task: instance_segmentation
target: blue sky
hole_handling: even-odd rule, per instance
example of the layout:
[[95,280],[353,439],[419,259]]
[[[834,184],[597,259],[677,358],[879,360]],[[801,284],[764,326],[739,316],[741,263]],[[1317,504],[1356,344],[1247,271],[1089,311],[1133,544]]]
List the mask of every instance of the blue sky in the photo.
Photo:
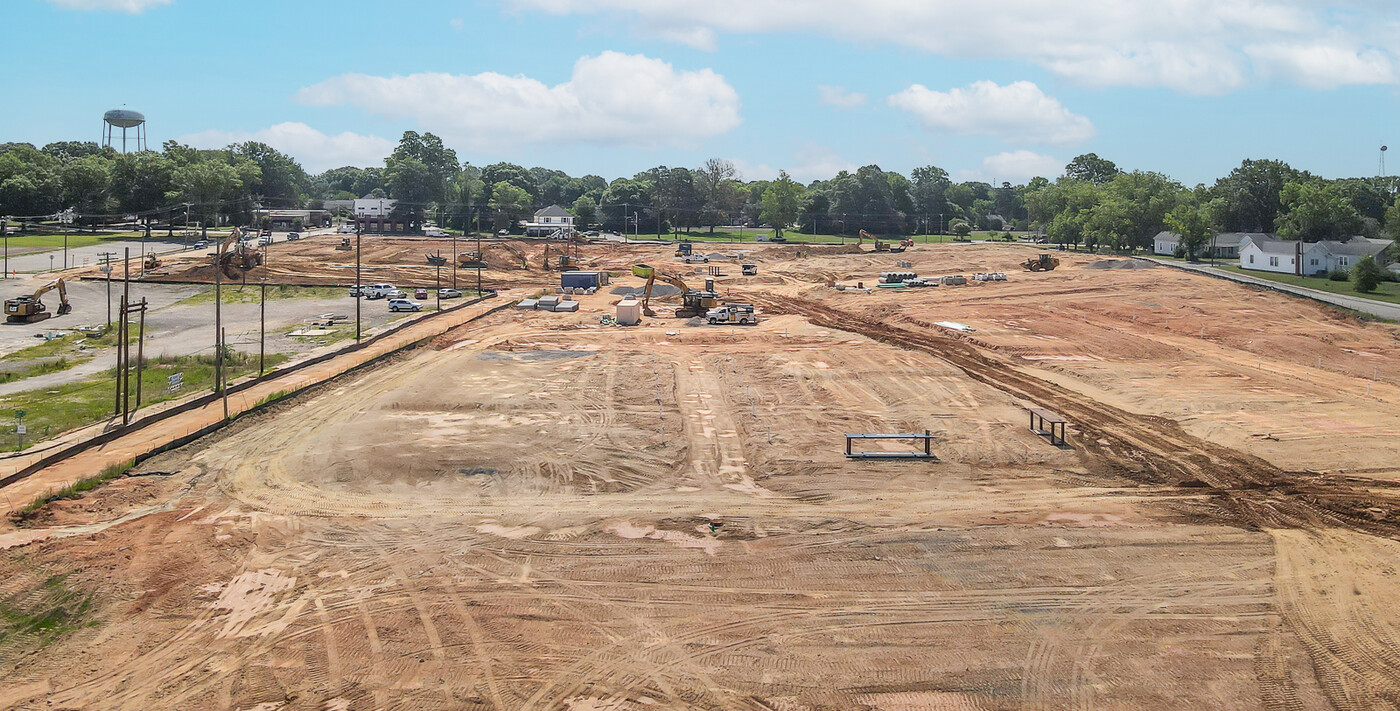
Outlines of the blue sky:
[[661,164],[695,166],[712,156],[733,159],[747,178],[768,178],[783,168],[805,181],[871,163],[903,172],[932,163],[963,179],[1023,181],[1036,173],[1054,177],[1074,155],[1093,151],[1127,168],[1162,171],[1188,184],[1211,182],[1247,158],[1276,158],[1329,177],[1376,174],[1378,145],[1395,140],[1400,106],[1400,8],[1384,0],[983,0],[708,0],[419,0],[401,3],[297,0],[5,0],[8,26],[41,30],[9,32],[0,53],[6,109],[0,117],[0,141],[97,140],[103,111],[123,105],[146,113],[153,145],[170,138],[210,148],[236,140],[261,139],[297,157],[308,170],[378,163],[405,129],[436,132],[465,160],[480,165],[503,160],[613,178]]

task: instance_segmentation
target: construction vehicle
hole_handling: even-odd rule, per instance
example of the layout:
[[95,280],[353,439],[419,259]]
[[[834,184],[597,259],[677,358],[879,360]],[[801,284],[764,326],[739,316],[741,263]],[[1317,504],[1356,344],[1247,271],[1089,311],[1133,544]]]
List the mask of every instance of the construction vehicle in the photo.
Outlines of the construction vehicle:
[[340,244],[335,247],[335,251],[349,251],[353,249],[350,238],[346,237],[341,240]]
[[[892,251],[889,244],[881,241],[878,237],[872,235],[864,230],[860,230],[858,234],[858,247],[863,245],[865,240],[868,239],[872,241],[875,252],[881,252]],[[903,252],[903,249],[898,250]]]
[[261,251],[251,244],[243,240],[243,233],[239,228],[235,227],[229,237],[219,243],[216,253],[211,255],[211,263],[220,269],[231,278],[238,278],[238,275],[231,271],[232,266],[246,271],[252,269],[263,264],[263,257]]
[[713,325],[728,324],[749,325],[758,323],[759,319],[752,305],[744,304],[727,303],[722,306],[708,310],[705,315],[708,324]]
[[[32,323],[44,320],[56,315],[61,316],[70,313],[72,309],[71,305],[67,298],[65,281],[60,278],[52,281],[37,289],[32,295],[16,297],[5,301],[5,311],[8,323]],[[43,295],[54,289],[58,291],[61,303],[55,315],[49,312],[41,299]]]
[[674,256],[679,257],[685,257],[690,256],[693,252],[693,245],[689,242],[681,242],[677,244],[677,249]]
[[552,244],[546,243],[542,261],[544,271],[552,271],[556,269],[561,272],[577,271],[578,269],[575,258],[566,253],[566,248],[560,248],[557,263],[556,265],[551,265],[550,259],[552,251]]
[[1047,253],[1042,253],[1036,258],[1030,258],[1020,265],[1025,269],[1032,272],[1039,272],[1052,271],[1060,265],[1060,260]]
[[700,315],[719,305],[713,278],[707,278],[704,291],[691,289],[684,281],[677,276],[665,273],[645,264],[638,264],[631,269],[634,275],[647,280],[642,301],[642,311],[645,316],[652,317],[657,315],[648,307],[655,282],[660,280],[680,290],[682,297],[682,306],[676,310],[676,318],[688,318]]
[[154,270],[160,267],[163,264],[154,251],[146,255],[143,261],[143,270],[146,271]]
[[501,242],[491,245],[494,248],[498,248],[506,250],[520,260],[521,268],[526,270],[530,269],[529,263],[526,254],[521,250],[515,246],[507,242]]
[[485,268],[485,264],[483,259],[483,255],[481,251],[471,250],[473,251],[461,252],[458,256],[459,268],[468,269]]
[[758,273],[757,264],[743,264],[741,268],[743,276],[756,276]]
[[429,254],[425,255],[427,263],[432,266],[438,267],[446,265],[448,260],[445,257],[441,256],[440,252],[435,254]]

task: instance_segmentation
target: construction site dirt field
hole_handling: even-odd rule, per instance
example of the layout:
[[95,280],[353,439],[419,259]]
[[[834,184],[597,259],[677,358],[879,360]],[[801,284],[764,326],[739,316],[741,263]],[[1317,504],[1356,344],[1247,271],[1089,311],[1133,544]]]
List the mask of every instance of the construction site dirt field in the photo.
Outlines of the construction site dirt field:
[[[1037,252],[1020,245],[919,245],[905,253],[742,244],[704,245],[710,264],[680,265],[670,246],[581,245],[581,261],[618,274],[575,313],[504,310],[454,329],[425,346],[315,388],[201,440],[147,460],[121,479],[6,522],[0,533],[1,708],[367,711],[371,709],[917,711],[1093,709],[1400,709],[1400,326],[1367,321],[1306,301],[1166,268],[1108,268],[1098,256],[1057,253],[1059,269],[1031,274],[1016,265]],[[602,324],[642,261],[700,286],[713,266],[721,299],[756,304],[765,320],[745,329],[674,318],[678,297],[651,300],[657,315],[631,328]],[[844,433],[929,433],[930,459],[848,459]],[[1006,272],[1008,281],[932,288],[874,289],[881,271],[934,275]],[[520,294],[557,284],[557,274],[496,265],[492,279]],[[1032,406],[1065,417],[1069,442],[1058,447],[1027,428]],[[919,441],[868,440],[857,448],[923,452]],[[758,276],[739,277],[739,263],[758,264]],[[47,627],[21,624],[49,612]],[[380,265],[408,258],[384,251]]]

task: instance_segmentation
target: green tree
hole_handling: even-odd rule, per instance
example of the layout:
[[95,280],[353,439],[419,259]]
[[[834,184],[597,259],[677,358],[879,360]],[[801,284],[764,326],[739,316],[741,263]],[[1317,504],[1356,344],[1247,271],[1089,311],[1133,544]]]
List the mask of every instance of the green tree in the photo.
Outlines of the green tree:
[[1261,232],[1272,233],[1276,231],[1276,222],[1282,206],[1280,197],[1285,185],[1291,182],[1304,182],[1312,177],[1307,173],[1293,169],[1285,162],[1272,160],[1246,160],[1227,176],[1217,181],[1211,189],[1212,197],[1222,200],[1221,230],[1232,232]]
[[967,220],[959,218],[952,221],[949,226],[950,231],[955,235],[959,237],[966,237],[970,235],[972,231],[972,226]]
[[513,229],[516,223],[528,213],[533,203],[533,198],[528,192],[506,181],[500,181],[493,186],[489,205],[496,215],[496,230]]
[[1352,275],[1355,291],[1362,293],[1372,293],[1386,277],[1385,272],[1372,256],[1365,256],[1358,260],[1352,269]]
[[780,171],[778,178],[769,184],[763,194],[761,219],[773,227],[776,235],[781,236],[786,228],[795,222],[800,212],[803,203],[802,188],[784,171]]
[[1165,219],[1166,226],[1180,237],[1180,243],[1188,259],[1194,261],[1203,248],[1207,247],[1216,230],[1212,215],[1213,207],[1209,205],[1201,205],[1194,201],[1179,204]]
[[118,155],[113,163],[111,171],[110,193],[122,210],[137,213],[150,211],[165,204],[167,192],[171,191],[174,167],[166,157],[153,151],[140,152]]
[[1076,157],[1065,167],[1065,177],[1076,180],[1097,184],[1106,183],[1119,175],[1121,171],[1117,167],[1112,161],[1101,158],[1094,153],[1088,153]]
[[237,170],[226,163],[215,161],[203,161],[177,168],[173,174],[172,183],[176,190],[173,196],[176,200],[191,203],[191,215],[199,219],[206,237],[208,224],[218,213],[219,207],[243,186]]
[[585,195],[581,195],[572,204],[571,210],[577,219],[577,221],[581,228],[586,229],[590,225],[596,222],[597,218],[597,206],[594,200]]
[[297,207],[300,203],[302,194],[308,190],[310,179],[299,163],[289,156],[263,143],[257,142],[246,142],[231,145],[228,150],[236,156],[245,159],[258,166],[260,172],[258,178],[244,187],[251,193],[261,196],[271,204],[281,207]]
[[95,154],[84,157],[71,159],[65,162],[60,169],[60,175],[63,187],[63,203],[65,207],[72,208],[81,214],[100,214],[106,212],[110,182],[110,161]]
[[1311,180],[1303,183],[1290,183],[1284,186],[1280,196],[1285,211],[1277,221],[1278,234],[1283,238],[1311,242],[1329,239],[1346,239],[1358,233],[1361,227],[1361,216],[1346,198],[1335,183],[1319,180]]

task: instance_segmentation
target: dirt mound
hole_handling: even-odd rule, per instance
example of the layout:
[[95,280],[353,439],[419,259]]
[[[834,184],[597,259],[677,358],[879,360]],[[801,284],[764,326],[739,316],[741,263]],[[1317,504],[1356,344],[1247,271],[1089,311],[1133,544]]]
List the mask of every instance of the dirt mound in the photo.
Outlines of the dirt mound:
[[[664,284],[653,284],[652,293],[653,298],[669,296],[680,293],[680,290],[676,287]],[[639,297],[644,296],[646,290],[645,287],[624,287],[615,288],[609,292],[614,295]]]
[[1082,268],[1089,269],[1107,270],[1124,269],[1151,269],[1156,268],[1160,265],[1150,261],[1139,259],[1111,259],[1107,260],[1100,260],[1085,266]]

